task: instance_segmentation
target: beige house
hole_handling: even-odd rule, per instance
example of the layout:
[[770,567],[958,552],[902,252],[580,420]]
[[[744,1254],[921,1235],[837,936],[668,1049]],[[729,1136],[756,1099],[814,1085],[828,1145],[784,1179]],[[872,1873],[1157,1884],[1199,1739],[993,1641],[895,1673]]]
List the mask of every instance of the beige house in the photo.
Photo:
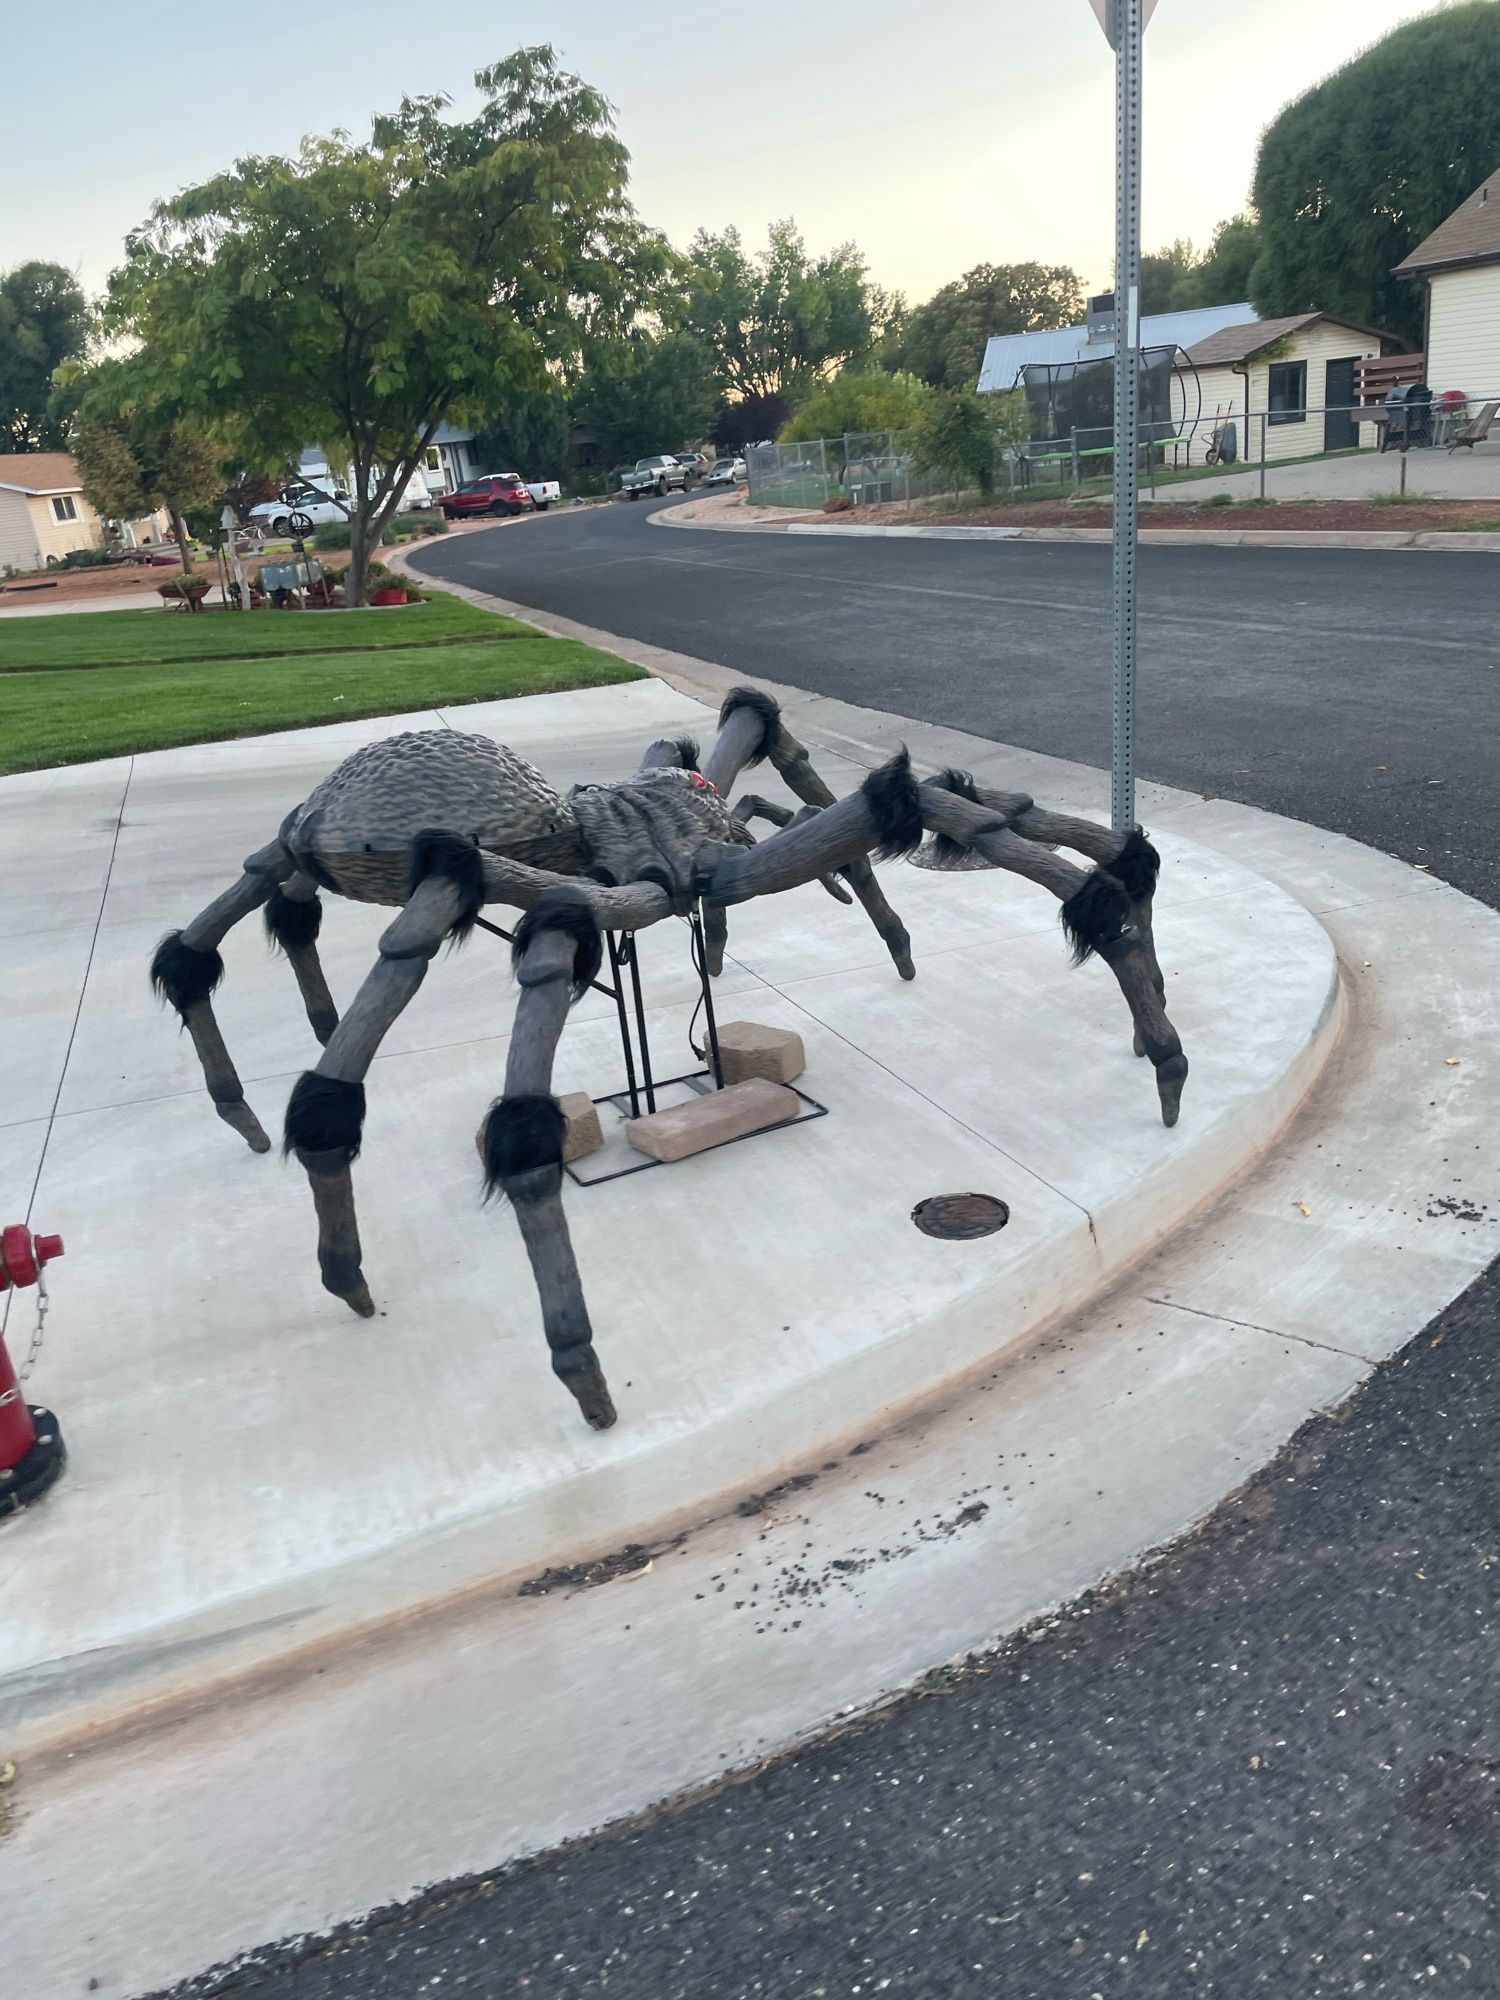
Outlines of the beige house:
[[[76,464],[70,453],[40,452],[20,455],[0,455],[0,574],[7,569],[20,573],[34,571],[79,549],[101,546],[107,540],[104,522],[84,496]],[[138,545],[160,537],[162,516],[153,516],[119,526],[121,540]]]
[[1379,443],[1375,425],[1359,425],[1351,413],[1359,401],[1356,385],[1360,361],[1400,349],[1403,343],[1394,336],[1332,314],[1311,312],[1227,327],[1211,333],[1184,352],[1174,376],[1172,413],[1181,434],[1193,438],[1192,462],[1199,461],[1215,428],[1231,420],[1236,424],[1238,457],[1249,464],[1259,462],[1263,416],[1267,462]]
[[1427,360],[1426,381],[1435,393],[1460,390],[1472,405],[1500,396],[1500,169],[1496,172],[1395,268],[1396,274],[1426,280],[1428,288],[1425,349]]

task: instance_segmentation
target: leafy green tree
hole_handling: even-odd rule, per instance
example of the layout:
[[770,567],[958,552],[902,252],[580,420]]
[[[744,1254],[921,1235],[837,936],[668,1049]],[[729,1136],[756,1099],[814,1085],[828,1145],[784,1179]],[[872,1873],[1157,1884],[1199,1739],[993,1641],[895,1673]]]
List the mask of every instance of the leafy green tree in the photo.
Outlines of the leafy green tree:
[[193,569],[191,539],[185,518],[189,511],[203,508],[223,490],[224,444],[167,406],[151,400],[148,384],[151,372],[135,358],[106,362],[73,384],[76,413],[70,433],[85,496],[100,514],[130,522],[164,507],[170,514],[184,571]]
[[791,405],[786,397],[778,395],[720,396],[710,430],[710,435],[719,453],[740,452],[749,445],[773,439],[790,419]]
[[690,245],[680,325],[711,352],[720,386],[731,400],[744,402],[755,414],[754,437],[775,436],[800,398],[839,368],[870,351],[892,310],[892,300],[870,281],[862,255],[848,242],[817,258],[810,255],[792,220],[772,224],[766,249],[751,256],[734,227],[717,235],[701,230]]
[[832,381],[814,391],[780,433],[781,441],[801,441],[868,432],[909,430],[933,392],[917,377],[902,373],[845,370]]
[[965,390],[944,389],[936,391],[923,407],[910,434],[911,456],[916,467],[952,478],[959,486],[967,481],[977,485],[982,496],[988,497],[994,491],[994,475],[1001,440],[997,431],[996,399]]
[[1423,316],[1422,287],[1391,275],[1394,266],[1461,203],[1500,162],[1500,8],[1490,0],[1473,0],[1418,17],[1401,26],[1287,106],[1263,133],[1252,188],[1261,241],[1250,296],[1266,316],[1315,309],[1334,311],[1420,339]]
[[1226,306],[1250,297],[1250,277],[1260,252],[1260,230],[1253,215],[1233,215],[1214,230],[1207,249],[1183,279],[1177,293],[1177,306]]
[[572,426],[567,395],[561,383],[549,380],[546,388],[529,397],[517,398],[506,411],[487,414],[476,421],[474,441],[480,467],[490,471],[517,470],[530,479],[558,477],[563,473],[570,451]]
[[111,329],[140,340],[165,391],[187,411],[228,427],[238,461],[257,471],[288,463],[314,441],[351,466],[350,602],[363,602],[368,563],[400,496],[442,421],[502,409],[544,387],[549,365],[575,360],[584,341],[632,323],[646,287],[670,265],[665,243],[640,225],[627,199],[627,152],[613,133],[607,101],[542,47],[524,48],[475,76],[481,107],[468,122],[449,121],[443,96],[405,97],[396,113],[375,118],[368,143],[340,134],[306,140],[295,158],[247,157],[216,178],[159,204],[109,284]]
[[1143,254],[1140,261],[1141,269],[1139,309],[1142,315],[1165,313],[1183,309],[1192,302],[1191,293],[1199,260],[1191,241],[1180,238],[1157,251]]
[[1012,265],[979,265],[941,289],[924,304],[908,311],[881,350],[882,364],[916,374],[935,387],[972,391],[978,381],[986,342],[990,337],[1071,325],[1083,319],[1085,304],[1080,281],[1072,269],[1031,263]]
[[576,418],[595,430],[604,463],[615,466],[648,455],[687,447],[708,433],[716,405],[717,377],[713,353],[704,341],[693,333],[672,329],[654,334],[640,330],[623,340],[596,349],[576,391],[573,406]]
[[56,263],[30,261],[0,275],[0,449],[12,453],[67,449],[66,424],[50,409],[55,369],[84,351],[89,326],[85,296],[71,273]]

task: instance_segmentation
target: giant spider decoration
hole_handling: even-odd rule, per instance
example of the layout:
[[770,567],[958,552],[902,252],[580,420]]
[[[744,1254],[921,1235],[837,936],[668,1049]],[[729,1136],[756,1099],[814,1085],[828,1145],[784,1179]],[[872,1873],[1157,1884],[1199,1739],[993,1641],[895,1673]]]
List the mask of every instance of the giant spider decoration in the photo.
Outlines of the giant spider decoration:
[[[1167,1015],[1150,920],[1159,859],[1144,835],[1038,809],[1028,795],[990,791],[952,770],[918,781],[905,750],[838,801],[763,691],[739,687],[723,703],[716,739],[702,764],[690,739],[654,741],[632,778],[557,794],[519,754],[484,737],[441,731],[398,735],[356,750],[286,817],[276,838],[247,859],[240,880],[156,949],[151,979],[190,1033],[218,1114],[260,1153],[271,1144],[248,1104],[215,1020],[210,997],[224,972],[217,947],[234,924],[263,904],[268,936],[288,954],[322,1057],[294,1086],[285,1115],[285,1146],[307,1170],[316,1207],[322,1284],[363,1317],[376,1310],[363,1274],[351,1178],[365,1111],[363,1080],[384,1035],[416,992],[443,941],[463,938],[489,903],[521,909],[512,952],[520,993],[501,1097],[491,1105],[482,1130],[486,1189],[510,1197],[534,1271],[553,1368],[593,1427],[608,1428],[616,1415],[598,1358],[561,1200],[564,1121],[551,1087],[554,1056],[569,1008],[600,969],[602,932],[630,932],[701,906],[710,972],[722,970],[729,905],[817,880],[847,903],[840,876],[874,922],[902,978],[914,977],[909,936],[879,888],[869,857],[912,854],[930,833],[921,858],[932,866],[991,866],[1022,874],[1057,895],[1076,964],[1097,952],[1116,976],[1133,1017],[1136,1053],[1152,1060],[1164,1123],[1174,1125],[1188,1065]],[[318,960],[319,890],[401,909],[379,942],[379,959],[340,1020]],[[803,805],[797,813],[753,795],[725,804],[739,772],[767,758]],[[778,829],[757,845],[748,822],[766,817]],[[1095,864],[1088,872],[1059,856],[1067,846]]]

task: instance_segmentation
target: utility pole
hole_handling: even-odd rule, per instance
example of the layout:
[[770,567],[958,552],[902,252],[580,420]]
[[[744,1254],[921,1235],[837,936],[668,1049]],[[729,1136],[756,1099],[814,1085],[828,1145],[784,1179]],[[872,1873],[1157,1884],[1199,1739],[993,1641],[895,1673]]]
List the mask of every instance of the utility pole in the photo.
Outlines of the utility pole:
[[1139,526],[1140,152],[1143,35],[1156,0],[1089,0],[1117,57],[1114,438],[1112,597],[1114,644],[1112,695],[1111,815],[1116,829],[1135,825],[1135,747],[1138,530]]

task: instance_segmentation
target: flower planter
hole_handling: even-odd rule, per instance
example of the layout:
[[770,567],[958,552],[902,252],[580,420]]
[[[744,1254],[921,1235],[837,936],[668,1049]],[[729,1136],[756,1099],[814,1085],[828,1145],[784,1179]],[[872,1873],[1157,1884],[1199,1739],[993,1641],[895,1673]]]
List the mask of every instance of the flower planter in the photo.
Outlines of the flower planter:
[[408,600],[405,588],[379,588],[371,594],[370,602],[375,606],[384,606],[405,605]]

